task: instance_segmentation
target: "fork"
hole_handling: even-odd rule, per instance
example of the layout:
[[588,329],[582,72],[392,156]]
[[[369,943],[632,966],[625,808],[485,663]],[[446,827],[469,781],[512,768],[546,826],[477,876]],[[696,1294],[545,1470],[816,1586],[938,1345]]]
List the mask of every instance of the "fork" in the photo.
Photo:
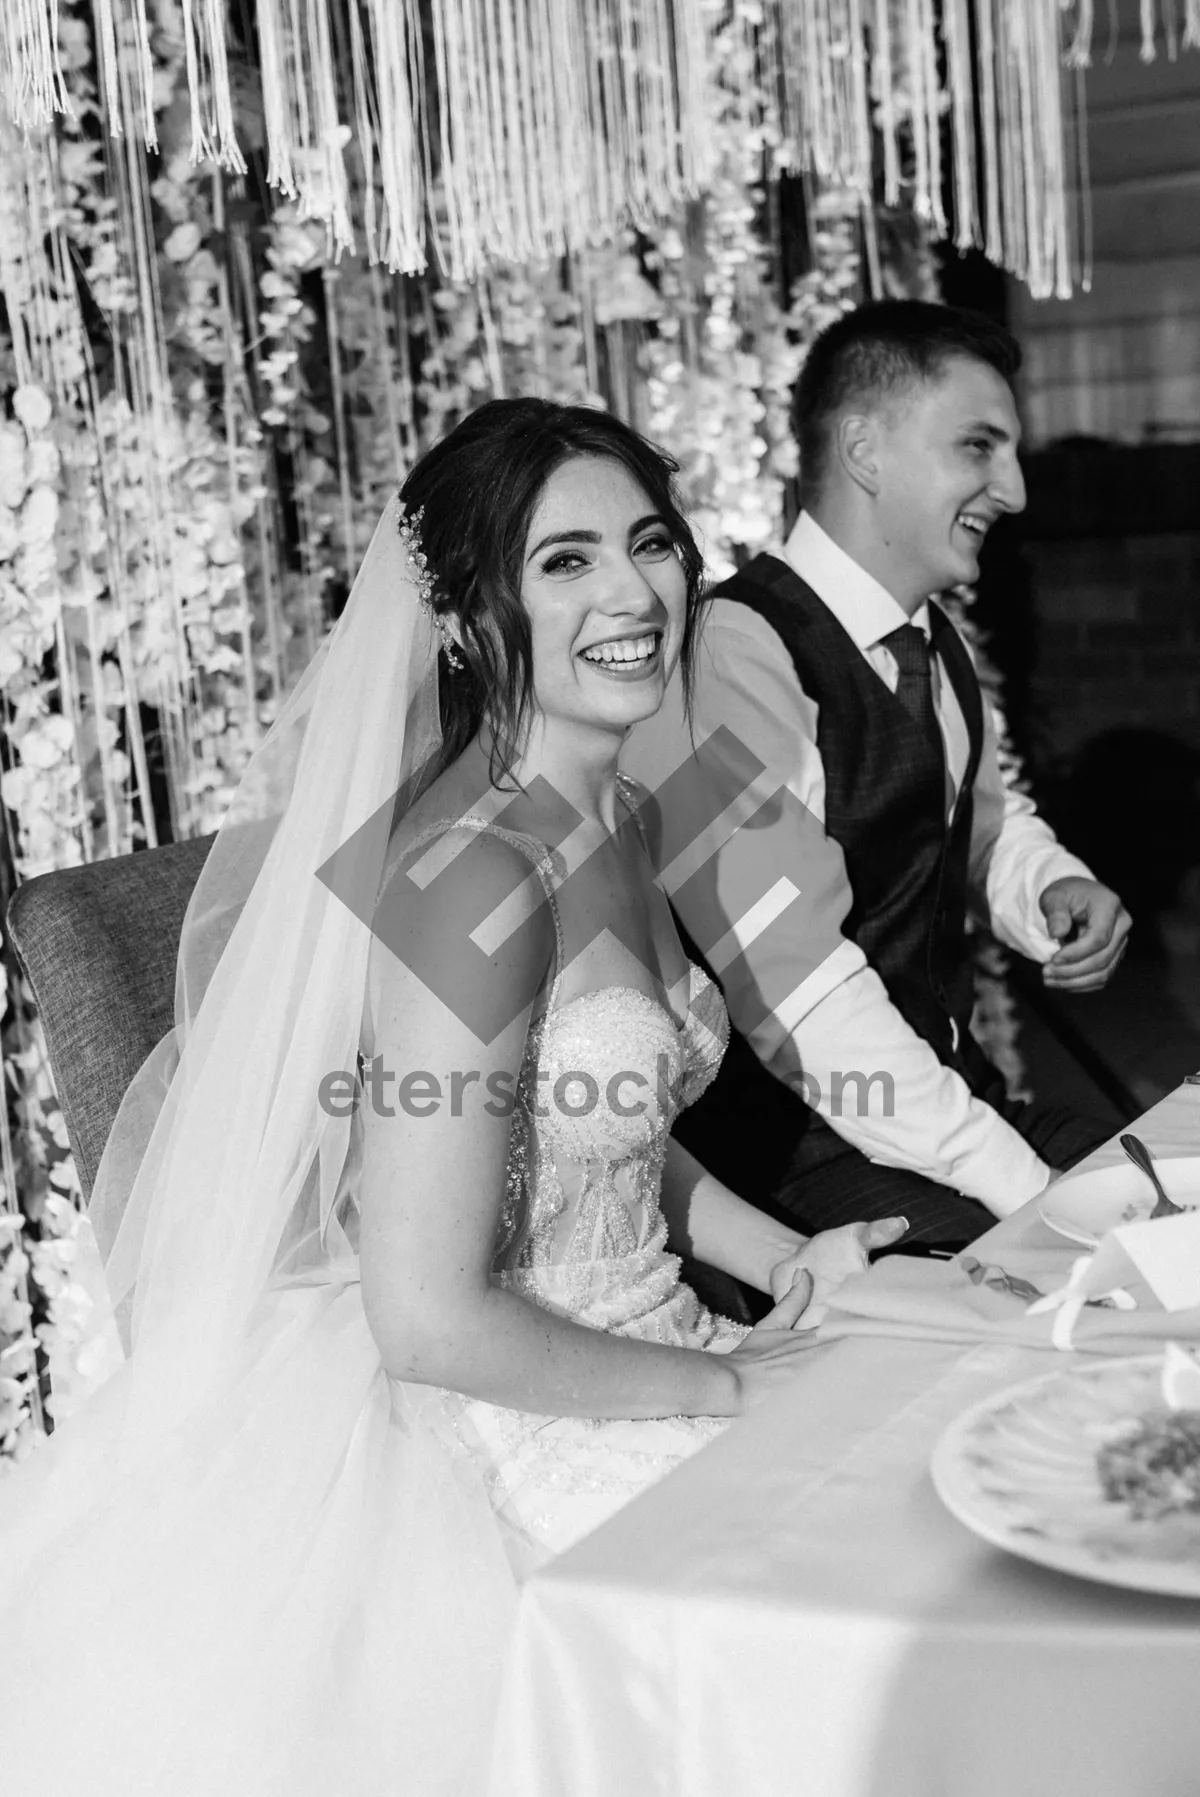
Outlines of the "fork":
[[1155,1170],[1150,1152],[1142,1141],[1130,1132],[1119,1137],[1120,1144],[1129,1158],[1150,1180],[1157,1194],[1157,1200],[1151,1214],[1151,1219],[1182,1213],[1185,1207],[1175,1204],[1167,1195]]

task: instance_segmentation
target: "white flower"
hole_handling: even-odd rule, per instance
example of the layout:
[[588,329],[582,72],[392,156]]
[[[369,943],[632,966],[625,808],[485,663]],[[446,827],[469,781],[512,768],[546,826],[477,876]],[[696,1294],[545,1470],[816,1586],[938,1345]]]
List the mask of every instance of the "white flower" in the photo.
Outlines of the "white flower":
[[13,1338],[23,1336],[29,1327],[32,1314],[31,1306],[28,1302],[13,1295],[0,1292],[0,1337]]
[[60,61],[65,71],[88,67],[91,55],[91,41],[85,20],[64,15],[57,20],[57,44]]
[[11,810],[19,814],[23,809],[34,782],[34,776],[32,770],[26,767],[19,766],[0,773],[0,800]]
[[195,254],[201,243],[201,231],[193,221],[187,221],[176,226],[168,236],[163,245],[163,254],[171,261],[178,263],[186,261]]
[[42,389],[33,385],[27,384],[18,388],[13,396],[13,408],[18,418],[30,434],[42,431],[48,426],[52,413],[51,401]]
[[312,265],[322,259],[324,250],[323,235],[314,229],[306,229],[292,217],[288,218],[278,215],[273,222],[271,256],[281,266],[302,269]]
[[629,254],[619,257],[597,286],[595,305],[596,323],[603,325],[626,319],[660,319],[663,309],[661,298],[642,274],[635,258]]
[[50,439],[40,438],[28,446],[27,463],[30,484],[53,484],[59,474],[60,466],[60,455],[57,447]]
[[216,284],[219,279],[220,271],[216,260],[210,251],[202,249],[194,257],[187,272],[188,283],[197,288],[206,288]]
[[83,380],[88,372],[86,361],[81,348],[74,343],[64,342],[61,339],[56,352],[59,376],[65,385],[70,386]]
[[15,425],[0,421],[0,503],[12,509],[19,507],[27,489],[25,445],[23,434]]
[[73,745],[73,731],[70,723],[60,715],[56,714],[41,719],[23,734],[18,741],[23,767],[45,769],[55,766]]
[[3,1279],[15,1288],[16,1284],[28,1273],[30,1265],[29,1258],[22,1245],[23,1235],[19,1238],[14,1235],[2,1265]]
[[58,517],[58,498],[53,489],[47,486],[38,486],[31,491],[22,509],[20,521],[20,530],[22,542],[27,545],[49,544],[53,539]]
[[31,542],[25,541],[25,532],[22,531],[23,546],[13,564],[14,577],[29,600],[42,597],[41,588],[53,579],[56,567],[56,550],[52,536]]

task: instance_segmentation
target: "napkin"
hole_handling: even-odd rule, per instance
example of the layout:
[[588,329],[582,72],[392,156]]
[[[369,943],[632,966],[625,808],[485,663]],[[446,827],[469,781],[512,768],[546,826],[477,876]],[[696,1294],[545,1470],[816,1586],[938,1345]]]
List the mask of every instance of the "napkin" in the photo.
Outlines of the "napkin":
[[1191,1211],[1158,1219],[1146,1218],[1119,1226],[1104,1235],[1093,1253],[1077,1258],[1065,1284],[1032,1304],[1030,1314],[1057,1312],[1052,1329],[1053,1345],[1068,1350],[1072,1345],[1073,1333],[1084,1305],[1105,1293],[1123,1309],[1135,1309],[1136,1301],[1129,1289],[1133,1284],[1142,1287],[1141,1304],[1169,1312],[1195,1310],[1200,1303],[1200,1212]]
[[1165,1311],[1176,1311],[1200,1307],[1200,1211],[1190,1209],[1182,1214],[1143,1220],[1119,1226],[1106,1235],[1089,1261],[1085,1286],[1089,1293],[1127,1282],[1129,1275],[1140,1276]]
[[[1057,1307],[1030,1309],[1036,1298],[1055,1295],[1068,1285],[1079,1251],[1009,1248],[1000,1266],[968,1250],[951,1263],[891,1255],[844,1285],[833,1298],[819,1332],[820,1340],[867,1335],[966,1342],[998,1342],[1053,1350],[1056,1330],[1063,1333]],[[1160,1305],[1150,1287],[1127,1258],[1116,1283],[1127,1291],[1136,1308],[1123,1310],[1110,1303],[1081,1302],[1066,1345],[1080,1351],[1102,1354],[1153,1352],[1168,1340],[1200,1343],[1200,1305],[1168,1312]]]

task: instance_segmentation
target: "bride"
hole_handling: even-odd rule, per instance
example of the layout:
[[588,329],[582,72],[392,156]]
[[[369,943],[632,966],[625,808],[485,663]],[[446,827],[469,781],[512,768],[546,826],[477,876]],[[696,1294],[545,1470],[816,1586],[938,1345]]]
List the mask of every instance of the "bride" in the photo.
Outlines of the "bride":
[[[624,734],[656,709],[676,663],[686,681],[700,611],[701,559],[671,491],[672,464],[624,425],[598,411],[520,399],[486,404],[417,464],[378,527],[346,610],[252,762],[194,893],[180,949],[175,1030],[126,1095],[91,1207],[128,1356],[120,1368],[0,1492],[0,1724],[6,1797],[154,1793],[156,1797],[475,1797],[485,1789],[490,1723],[516,1585],[786,1379],[797,1375],[823,1300],[905,1227],[899,1218],[805,1239],[738,1200],[669,1138],[673,1120],[715,1074],[729,1029],[719,992],[684,955],[654,870],[655,804],[616,772]],[[751,1330],[709,1312],[684,1283],[669,1243],[767,1293],[775,1307]]]

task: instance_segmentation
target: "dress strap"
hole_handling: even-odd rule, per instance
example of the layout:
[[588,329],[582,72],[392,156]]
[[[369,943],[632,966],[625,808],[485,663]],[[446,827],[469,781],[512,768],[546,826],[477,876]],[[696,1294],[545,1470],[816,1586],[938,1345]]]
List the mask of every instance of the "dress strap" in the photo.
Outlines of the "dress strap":
[[531,863],[540,880],[554,926],[556,948],[554,971],[545,1003],[536,1013],[540,1016],[554,1008],[563,974],[564,938],[556,892],[556,868],[554,852],[537,838],[505,828],[477,815],[469,813],[451,820],[442,819],[426,827],[389,860],[380,887],[380,896],[404,862],[416,852],[457,828],[466,828],[497,837],[514,848]]

